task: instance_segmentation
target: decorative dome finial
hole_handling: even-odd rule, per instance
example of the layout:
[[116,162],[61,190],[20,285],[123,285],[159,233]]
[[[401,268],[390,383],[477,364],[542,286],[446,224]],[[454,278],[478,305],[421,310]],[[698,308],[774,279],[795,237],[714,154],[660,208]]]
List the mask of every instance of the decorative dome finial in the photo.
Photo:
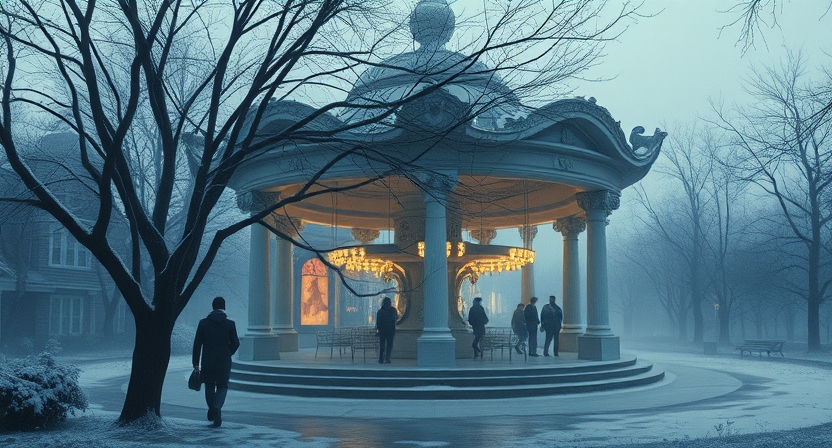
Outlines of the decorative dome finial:
[[455,15],[446,0],[420,0],[414,9],[410,16],[410,29],[415,41],[419,42],[422,48],[439,48],[449,41],[454,31],[455,21]]

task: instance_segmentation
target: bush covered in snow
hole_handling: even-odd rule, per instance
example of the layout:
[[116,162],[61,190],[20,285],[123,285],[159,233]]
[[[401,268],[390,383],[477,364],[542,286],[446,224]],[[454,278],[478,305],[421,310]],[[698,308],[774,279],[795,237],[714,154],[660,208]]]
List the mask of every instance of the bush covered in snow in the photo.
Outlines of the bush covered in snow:
[[196,331],[196,327],[188,324],[176,323],[171,336],[171,351],[175,354],[184,354],[191,353]]
[[79,369],[72,365],[59,365],[48,351],[36,356],[8,360],[0,366],[0,427],[8,429],[33,429],[66,419],[68,413],[74,414],[76,410],[86,410],[88,402],[78,383]]

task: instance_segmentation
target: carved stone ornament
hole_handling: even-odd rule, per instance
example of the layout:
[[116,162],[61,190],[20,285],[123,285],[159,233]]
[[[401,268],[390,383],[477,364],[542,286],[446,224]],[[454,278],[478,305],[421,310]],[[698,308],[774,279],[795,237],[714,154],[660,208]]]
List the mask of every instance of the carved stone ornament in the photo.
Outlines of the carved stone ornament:
[[272,214],[273,224],[276,229],[280,232],[291,237],[295,237],[303,230],[304,224],[302,220],[290,218],[284,215]]
[[367,244],[377,239],[380,235],[380,231],[375,229],[353,228],[352,227],[351,232],[352,236],[363,244]]
[[609,190],[601,190],[597,191],[594,191],[578,193],[576,195],[577,202],[580,208],[586,211],[597,210],[601,210],[607,212],[607,216],[614,210],[618,209],[620,205],[620,194],[621,193]]
[[432,197],[439,201],[443,201],[447,198],[447,194],[456,186],[458,179],[456,173],[419,172],[415,176],[424,190],[426,196]]
[[475,240],[482,245],[488,245],[496,237],[497,233],[496,229],[492,228],[485,228],[483,229],[471,230],[471,237]]
[[446,0],[421,0],[415,7],[410,16],[410,29],[415,41],[419,42],[422,47],[426,49],[441,47],[450,40],[455,28],[455,14],[449,6]]
[[536,236],[538,232],[537,226],[522,226],[518,228],[525,247],[530,248],[533,240]]
[[645,128],[641,126],[637,126],[632,131],[629,138],[633,152],[636,156],[645,158],[660,150],[664,138],[668,135],[667,132],[663,132],[660,128],[656,128],[653,136],[644,136]]
[[397,125],[416,131],[445,132],[468,120],[469,106],[454,95],[440,89],[421,98],[408,101],[401,108],[397,114]]
[[410,248],[415,252],[417,241],[424,241],[424,236],[425,222],[423,218],[413,217],[408,217],[395,220],[395,241],[398,247],[403,249]]
[[448,217],[446,220],[446,231],[447,239],[453,242],[457,242],[462,240],[462,223],[460,218],[456,217]]
[[572,217],[561,218],[556,220],[553,225],[554,229],[565,237],[574,237],[586,230],[586,218],[581,216],[570,216]]
[[279,193],[254,190],[237,193],[236,198],[238,208],[244,212],[249,213],[257,213],[276,203],[279,199]]

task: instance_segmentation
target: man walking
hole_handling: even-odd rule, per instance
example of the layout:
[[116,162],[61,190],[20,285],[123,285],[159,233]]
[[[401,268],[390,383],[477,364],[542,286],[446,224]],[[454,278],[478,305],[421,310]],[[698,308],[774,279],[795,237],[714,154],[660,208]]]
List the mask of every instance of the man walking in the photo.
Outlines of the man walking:
[[212,303],[213,311],[205,318],[200,321],[197,328],[194,342],[192,359],[194,368],[198,369],[200,365],[200,354],[202,359],[202,368],[200,372],[200,382],[205,384],[205,397],[208,408],[207,419],[213,422],[213,427],[219,427],[222,423],[221,409],[226,398],[231,367],[231,358],[238,348],[240,344],[234,321],[227,318],[225,311],[225,299],[217,296]]
[[395,334],[398,317],[397,311],[392,305],[392,300],[388,297],[384,297],[381,308],[377,311],[376,320],[376,327],[379,339],[379,363],[391,363],[390,359],[392,351],[392,345]]
[[535,303],[538,301],[538,297],[531,297],[530,302],[524,309],[524,316],[528,335],[529,351],[528,355],[534,357],[540,356],[537,353],[537,339],[538,327],[540,321]]
[[523,354],[525,350],[524,344],[527,337],[527,333],[523,311],[525,306],[523,303],[519,303],[514,311],[511,322],[512,328],[518,339],[517,343],[514,347],[518,354]]
[[551,343],[554,342],[553,350],[555,356],[559,356],[559,333],[561,329],[563,317],[562,309],[556,303],[556,297],[552,294],[549,298],[549,303],[542,307],[540,319],[542,329],[545,331],[544,356],[549,356],[549,348]]

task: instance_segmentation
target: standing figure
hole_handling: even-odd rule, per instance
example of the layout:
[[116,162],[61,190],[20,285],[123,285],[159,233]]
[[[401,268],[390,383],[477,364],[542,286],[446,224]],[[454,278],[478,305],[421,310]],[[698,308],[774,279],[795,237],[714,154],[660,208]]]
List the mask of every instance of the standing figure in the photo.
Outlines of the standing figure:
[[524,315],[523,313],[525,305],[523,303],[519,303],[512,316],[511,325],[514,332],[518,338],[518,342],[514,347],[518,354],[524,354],[524,345],[527,337],[527,333]]
[[376,319],[376,329],[378,333],[379,341],[379,363],[391,363],[390,358],[392,350],[393,341],[396,329],[396,325],[398,318],[398,312],[392,305],[392,300],[388,297],[383,297],[382,306],[377,312]]
[[526,327],[528,333],[529,349],[528,355],[534,357],[540,356],[537,353],[537,342],[538,326],[540,322],[537,309],[535,305],[538,300],[538,297],[530,297],[530,303],[524,308],[524,315]]
[[472,345],[474,352],[474,358],[482,357],[482,350],[480,346],[480,342],[485,333],[485,326],[489,321],[482,304],[482,297],[475,297],[473,300],[473,304],[468,315],[468,323],[472,326],[474,337]]
[[197,328],[193,347],[192,362],[195,369],[200,367],[200,354],[202,359],[202,368],[200,372],[200,382],[205,384],[205,398],[208,408],[207,419],[213,422],[213,427],[219,427],[222,423],[221,410],[226,398],[231,367],[231,358],[240,345],[234,321],[227,318],[225,311],[225,299],[217,296],[212,303],[213,311],[205,318],[200,321]]
[[556,297],[552,294],[549,298],[549,303],[543,306],[540,317],[541,327],[545,331],[544,356],[549,356],[549,348],[551,343],[554,342],[553,351],[555,356],[559,356],[558,348],[559,344],[559,333],[561,329],[563,318],[563,314],[562,310],[556,303]]

